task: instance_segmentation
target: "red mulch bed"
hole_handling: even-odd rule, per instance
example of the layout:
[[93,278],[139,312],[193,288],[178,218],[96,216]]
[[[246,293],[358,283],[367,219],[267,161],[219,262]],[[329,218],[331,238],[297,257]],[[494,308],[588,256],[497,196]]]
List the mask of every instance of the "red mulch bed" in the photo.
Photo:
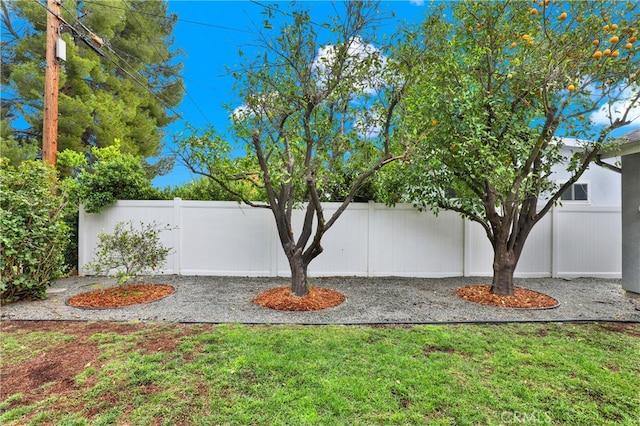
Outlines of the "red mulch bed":
[[311,287],[308,295],[301,297],[297,297],[291,292],[290,287],[277,287],[266,291],[257,296],[253,301],[254,303],[267,308],[286,311],[307,311],[320,310],[337,306],[345,301],[345,296],[339,292],[331,289],[319,287]]
[[158,284],[141,283],[137,284],[127,284],[120,286],[101,289],[79,294],[68,299],[66,303],[71,306],[88,309],[101,309],[114,308],[150,302],[163,298],[171,294],[175,291],[175,287],[164,284]]
[[555,299],[544,294],[518,287],[514,288],[514,295],[508,296],[497,295],[490,292],[491,285],[468,285],[457,289],[456,294],[466,300],[486,305],[502,307],[528,309],[535,309],[550,308],[558,306],[559,302]]

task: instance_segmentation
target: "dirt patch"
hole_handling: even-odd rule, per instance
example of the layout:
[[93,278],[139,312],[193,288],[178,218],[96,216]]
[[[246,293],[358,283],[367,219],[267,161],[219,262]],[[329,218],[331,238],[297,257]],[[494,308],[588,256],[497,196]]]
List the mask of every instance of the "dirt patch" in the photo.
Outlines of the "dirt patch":
[[556,299],[544,294],[518,287],[514,288],[514,295],[504,296],[491,293],[491,285],[468,285],[470,286],[461,287],[456,290],[456,294],[466,300],[486,305],[510,308],[531,309],[539,309],[556,307],[560,304]]
[[253,301],[254,303],[267,308],[286,311],[309,311],[320,310],[337,306],[344,302],[346,298],[342,293],[331,289],[319,287],[311,287],[308,295],[302,297],[298,297],[293,294],[289,287],[278,287],[268,290],[260,294]]
[[155,301],[163,298],[173,293],[175,289],[172,285],[141,283],[139,284],[128,284],[121,286],[107,288],[79,294],[70,298],[66,303],[70,306],[87,309],[106,309],[127,306]]
[[[59,343],[23,363],[16,364],[8,363],[0,372],[2,379],[2,385],[0,389],[0,399],[4,400],[9,396],[19,393],[23,395],[18,404],[27,405],[45,399],[52,395],[67,395],[77,390],[74,377],[88,367],[97,365],[100,352],[97,343],[87,340],[94,332],[84,330],[80,327],[72,326],[68,329],[64,328],[64,324],[60,322],[17,322],[3,323],[3,333],[14,331],[57,331],[64,330],[65,334],[74,335],[78,337],[72,341]],[[109,331],[113,330],[110,325],[105,324],[101,328]]]
[[[151,327],[147,324],[138,323],[53,321],[2,321],[2,333],[19,335],[34,332],[60,332],[76,338],[55,344],[37,355],[23,362],[5,362],[5,366],[0,371],[2,382],[0,389],[0,400],[6,400],[9,396],[21,393],[22,397],[14,401],[7,409],[34,404],[54,395],[66,400],[65,404],[73,404],[75,394],[91,388],[94,384],[94,380],[91,376],[81,383],[76,380],[76,376],[91,366],[98,371],[110,360],[101,358],[102,352],[98,342],[90,339],[97,334],[108,334],[129,335],[143,330],[147,332],[143,339],[136,339],[136,345],[131,350],[147,353],[162,351],[171,352],[175,351],[182,337],[213,329],[213,326],[198,327],[178,325]],[[101,402],[112,405],[119,401],[118,393],[107,393],[99,396]],[[68,409],[82,411],[82,407],[67,407]],[[90,417],[98,412],[85,413]]]
[[608,331],[626,334],[630,336],[640,338],[640,327],[638,323],[604,323],[599,326]]

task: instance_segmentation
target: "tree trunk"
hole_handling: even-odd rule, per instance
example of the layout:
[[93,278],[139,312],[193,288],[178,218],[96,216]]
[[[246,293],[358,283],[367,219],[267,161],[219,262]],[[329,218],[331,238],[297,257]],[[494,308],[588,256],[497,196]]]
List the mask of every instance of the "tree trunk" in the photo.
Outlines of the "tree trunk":
[[291,274],[291,290],[294,295],[298,297],[302,297],[308,295],[309,289],[307,278],[307,272],[308,264],[303,259],[302,253],[294,253],[289,259]]
[[501,295],[514,295],[514,274],[517,264],[519,256],[512,250],[508,250],[504,244],[496,244],[494,251],[493,274],[493,279],[491,289],[491,293]]

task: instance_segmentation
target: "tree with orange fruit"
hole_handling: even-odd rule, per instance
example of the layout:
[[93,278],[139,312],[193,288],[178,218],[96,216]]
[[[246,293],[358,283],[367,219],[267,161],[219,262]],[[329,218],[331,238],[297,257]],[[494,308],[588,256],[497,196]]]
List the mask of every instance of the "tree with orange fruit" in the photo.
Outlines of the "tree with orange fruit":
[[[636,47],[639,3],[588,1],[561,3],[545,0],[531,4],[520,1],[492,2],[459,2],[453,8],[454,20],[442,15],[449,13],[445,5],[431,13],[440,17],[438,25],[430,18],[429,24],[415,30],[415,36],[441,47],[424,65],[421,79],[408,96],[402,129],[405,138],[418,144],[410,159],[385,175],[393,187],[387,191],[389,201],[399,201],[391,196],[400,191],[420,208],[453,210],[483,227],[494,249],[492,293],[513,295],[515,269],[530,231],[561,197],[562,193],[575,183],[612,138],[611,132],[631,123],[640,109],[639,75],[640,65]],[[584,141],[582,151],[568,158],[562,154],[562,136]],[[566,164],[571,178],[558,184],[551,176],[553,165]],[[594,125],[589,117],[603,108],[608,112],[608,125]]]

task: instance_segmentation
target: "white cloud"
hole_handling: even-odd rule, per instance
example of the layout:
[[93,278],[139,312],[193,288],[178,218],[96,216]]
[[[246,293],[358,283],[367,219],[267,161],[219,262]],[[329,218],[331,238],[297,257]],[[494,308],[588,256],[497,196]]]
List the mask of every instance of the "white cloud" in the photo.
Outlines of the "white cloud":
[[609,125],[617,119],[622,117],[626,111],[630,108],[630,110],[627,116],[627,120],[631,121],[640,119],[640,105],[637,101],[636,104],[631,108],[631,100],[632,96],[637,96],[637,87],[636,91],[632,91],[630,87],[620,96],[620,100],[612,104],[605,104],[597,111],[591,114],[590,121],[595,125]]
[[[378,88],[383,87],[387,85],[382,76],[386,67],[387,59],[375,46],[369,43],[365,43],[361,37],[357,36],[348,41],[347,54],[349,58],[347,61],[347,69],[343,71],[342,77],[356,77],[360,79],[359,87],[356,88],[369,93],[373,92]],[[332,44],[318,49],[318,53],[312,65],[312,70],[316,73],[319,86],[323,86],[331,74],[334,65],[337,59],[336,47]],[[367,69],[362,68],[363,63],[368,63]]]
[[424,4],[424,0],[410,0],[410,3],[417,6],[423,6]]
[[241,121],[248,117],[253,116],[254,114],[247,105],[242,105],[235,108],[232,113],[231,116],[234,122]]

